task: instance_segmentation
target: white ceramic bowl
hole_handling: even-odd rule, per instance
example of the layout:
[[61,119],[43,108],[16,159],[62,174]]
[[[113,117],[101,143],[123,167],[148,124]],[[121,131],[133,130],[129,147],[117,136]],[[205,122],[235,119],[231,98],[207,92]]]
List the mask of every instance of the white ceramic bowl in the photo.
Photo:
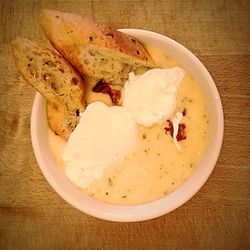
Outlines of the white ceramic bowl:
[[111,205],[97,200],[86,195],[70,182],[59,167],[56,164],[50,152],[47,138],[48,128],[45,107],[46,103],[39,93],[36,94],[32,109],[31,122],[31,134],[34,153],[42,172],[49,183],[58,194],[71,205],[85,213],[101,219],[124,222],[140,221],[154,218],[166,214],[180,206],[190,199],[204,184],[213,170],[219,155],[223,138],[223,112],[220,97],[214,82],[207,70],[203,65],[191,52],[181,45],[173,40],[162,35],[148,31],[135,29],[122,29],[121,31],[135,37],[142,42],[159,48],[164,52],[179,61],[183,66],[198,82],[205,97],[208,110],[209,122],[209,134],[208,145],[202,160],[197,168],[188,180],[175,191],[160,199],[146,204],[129,206],[125,206]]

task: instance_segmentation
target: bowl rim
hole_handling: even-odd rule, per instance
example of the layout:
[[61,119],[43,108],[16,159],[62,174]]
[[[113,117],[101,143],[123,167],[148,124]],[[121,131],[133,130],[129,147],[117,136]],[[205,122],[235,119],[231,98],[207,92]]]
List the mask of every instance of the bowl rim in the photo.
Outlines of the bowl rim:
[[[43,156],[43,151],[40,144],[39,133],[37,133],[37,128],[39,121],[39,106],[43,102],[45,102],[44,98],[37,92],[35,96],[32,108],[30,128],[31,126],[31,137],[34,153],[39,166],[44,176],[54,190],[66,201],[74,207],[83,212],[94,217],[110,221],[123,222],[131,222],[149,220],[161,216],[170,212],[184,204],[196,194],[208,179],[214,168],[218,159],[222,147],[224,128],[224,120],[221,100],[216,86],[211,76],[205,67],[196,56],[185,47],[172,39],[168,37],[155,32],[139,29],[118,29],[121,31],[135,37],[138,35],[145,37],[149,36],[154,38],[155,37],[176,47],[193,60],[202,71],[209,83],[211,90],[215,97],[215,102],[216,112],[218,120],[218,124],[216,141],[212,150],[212,156],[210,164],[198,179],[198,180],[194,178],[195,172],[181,186],[171,193],[166,196],[154,201],[148,203],[136,205],[114,205],[102,202],[86,196],[84,196],[87,202],[81,202],[70,194],[70,191],[66,190],[58,180],[51,172]],[[79,190],[77,192],[83,192]]]

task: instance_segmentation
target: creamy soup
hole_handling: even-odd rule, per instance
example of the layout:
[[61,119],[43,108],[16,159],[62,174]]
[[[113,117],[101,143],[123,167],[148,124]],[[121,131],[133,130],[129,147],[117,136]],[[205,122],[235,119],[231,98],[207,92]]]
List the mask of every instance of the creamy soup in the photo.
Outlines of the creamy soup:
[[[160,198],[171,192],[181,185],[192,173],[197,166],[202,156],[206,145],[208,133],[208,118],[204,98],[200,90],[198,85],[187,71],[185,77],[179,88],[177,96],[177,105],[176,112],[181,112],[185,109],[186,113],[181,122],[185,124],[186,139],[179,142],[181,150],[177,148],[169,131],[164,130],[168,125],[167,121],[160,125],[155,125],[148,128],[138,124],[138,140],[137,147],[122,160],[110,166],[105,169],[102,178],[94,181],[83,191],[99,200],[114,204],[132,205],[146,203]],[[52,153],[58,165],[63,169],[64,167],[62,156],[63,148],[66,142],[49,130],[49,142]],[[166,68],[180,66],[177,62],[163,54],[161,51],[155,48],[147,47],[148,50],[159,67]],[[88,92],[87,100],[91,102],[99,98],[101,94],[96,94]],[[105,96],[103,101],[110,103],[109,97]]]

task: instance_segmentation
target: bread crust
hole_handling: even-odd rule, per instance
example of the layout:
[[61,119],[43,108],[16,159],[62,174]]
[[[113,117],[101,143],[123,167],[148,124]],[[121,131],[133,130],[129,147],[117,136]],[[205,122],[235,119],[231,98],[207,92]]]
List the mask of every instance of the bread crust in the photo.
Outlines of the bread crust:
[[[128,72],[133,70],[137,67],[141,66],[146,67],[153,67],[154,64],[149,54],[139,41],[121,32],[110,26],[95,23],[86,18],[73,14],[58,11],[46,10],[42,10],[40,17],[40,23],[45,35],[54,47],[78,69],[81,73],[92,77],[101,78],[113,84],[121,84]],[[95,59],[95,64],[90,61]],[[121,62],[118,66],[116,62]],[[98,72],[97,68],[101,68],[99,72]],[[125,71],[123,75],[121,74]]]
[[82,17],[78,15],[64,12],[45,9],[41,13],[39,19],[44,32],[48,39],[56,46],[61,50],[63,46],[71,46],[74,44],[85,44],[90,43],[102,47],[110,48],[134,57],[135,58],[144,61],[149,61],[149,64],[151,59],[149,54],[143,46],[138,40],[123,33],[119,31],[113,27],[107,25],[95,23],[85,17]]

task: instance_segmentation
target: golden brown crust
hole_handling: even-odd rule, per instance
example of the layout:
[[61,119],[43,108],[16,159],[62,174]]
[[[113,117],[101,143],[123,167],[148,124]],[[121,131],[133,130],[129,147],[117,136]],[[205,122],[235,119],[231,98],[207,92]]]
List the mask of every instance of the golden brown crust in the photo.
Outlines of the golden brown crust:
[[72,45],[72,41],[75,44],[85,44],[87,43],[116,50],[118,51],[134,57],[137,59],[144,61],[150,61],[150,55],[138,40],[127,35],[117,30],[113,27],[102,24],[97,24],[86,18],[74,14],[51,10],[46,9],[41,12],[40,18],[40,22],[44,32],[47,37],[56,47],[60,47],[59,51],[61,50],[61,46],[63,43],[66,47]]
[[139,41],[123,33],[118,31],[114,28],[106,25],[94,23],[88,19],[77,15],[57,11],[47,10],[43,10],[40,16],[40,22],[46,36],[54,47],[83,74],[99,79],[103,79],[108,82],[115,85],[123,85],[128,76],[128,73],[139,67],[144,67],[149,68],[155,66],[149,54]]

